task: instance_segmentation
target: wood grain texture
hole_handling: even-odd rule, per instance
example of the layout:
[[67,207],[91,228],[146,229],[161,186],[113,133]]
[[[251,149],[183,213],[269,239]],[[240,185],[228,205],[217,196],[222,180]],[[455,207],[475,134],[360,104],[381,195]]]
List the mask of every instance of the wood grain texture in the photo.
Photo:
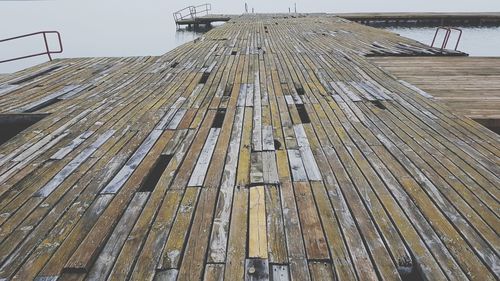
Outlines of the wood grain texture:
[[244,14],[161,56],[60,59],[0,77],[0,129],[25,119],[40,120],[0,146],[0,279],[12,280],[252,280],[407,280],[409,273],[415,280],[499,280],[499,237],[500,137],[469,118],[496,118],[499,74],[497,58],[465,58],[462,53],[436,49],[387,31],[368,27],[328,14]]

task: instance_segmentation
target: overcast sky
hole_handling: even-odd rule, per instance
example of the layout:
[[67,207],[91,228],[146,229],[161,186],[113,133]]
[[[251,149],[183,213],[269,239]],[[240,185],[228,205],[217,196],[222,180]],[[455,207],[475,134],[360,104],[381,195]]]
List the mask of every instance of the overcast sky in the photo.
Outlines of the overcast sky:
[[[117,56],[140,55],[160,55],[173,48],[180,42],[194,39],[192,34],[176,33],[172,15],[173,12],[186,6],[205,3],[205,1],[183,0],[77,0],[31,1],[10,1],[0,0],[0,38],[4,38],[42,30],[57,30],[62,33],[65,50],[63,56],[69,57],[82,56]],[[228,0],[206,0],[212,3],[214,13],[243,14],[245,2],[257,12],[286,12],[297,3],[297,12],[328,12],[332,13],[349,12],[414,12],[418,11],[477,12],[500,12],[500,0],[343,0],[250,0],[246,1]],[[29,48],[39,47],[41,42],[33,41],[10,45],[0,44],[0,60],[4,57],[12,57],[13,53],[25,54],[30,52]],[[5,72],[6,67],[3,63],[0,67],[0,72]]]

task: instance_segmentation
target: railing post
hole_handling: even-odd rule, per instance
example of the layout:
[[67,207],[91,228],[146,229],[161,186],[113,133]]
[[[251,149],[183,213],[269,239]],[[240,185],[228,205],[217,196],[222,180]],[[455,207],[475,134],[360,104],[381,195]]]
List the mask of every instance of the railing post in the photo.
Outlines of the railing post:
[[440,28],[439,26],[436,30],[434,37],[431,44],[431,47],[434,47],[434,44],[437,37],[438,33],[440,29]]
[[456,51],[460,42],[462,35],[462,30],[458,28],[452,28],[450,29],[457,30],[459,33],[459,37],[458,35],[457,41],[455,47],[454,51],[455,50]]
[[451,34],[451,30],[448,28],[444,29],[446,30],[445,39],[444,37],[443,43],[441,47],[442,51],[444,48],[445,50],[448,43],[449,38]]
[[190,15],[192,19],[195,19],[196,17],[196,8],[192,6],[188,9],[190,10]]
[[47,40],[47,37],[45,32],[43,32],[44,41],[45,43],[46,51],[50,61],[52,61],[52,59],[49,48]]

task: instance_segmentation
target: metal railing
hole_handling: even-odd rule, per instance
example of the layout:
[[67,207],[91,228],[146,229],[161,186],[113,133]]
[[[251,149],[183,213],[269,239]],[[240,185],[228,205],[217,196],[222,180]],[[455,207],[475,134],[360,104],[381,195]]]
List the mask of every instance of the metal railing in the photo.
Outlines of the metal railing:
[[174,19],[176,23],[183,20],[189,19],[193,19],[193,20],[200,16],[208,15],[211,10],[211,4],[209,3],[208,3],[196,6],[189,6],[173,13]]
[[[19,57],[14,58],[0,61],[0,63],[3,63],[18,60],[34,57],[36,56],[47,55],[50,61],[52,61],[52,54],[62,53],[63,51],[63,47],[60,33],[57,31],[39,31],[41,32],[37,32],[23,35],[9,38],[0,40],[0,43],[10,41],[27,37],[34,36],[42,34],[43,36],[45,47],[45,52],[38,53]],[[59,50],[54,51],[50,50],[50,48],[47,39],[47,34],[56,34],[58,39],[59,46]]]
[[185,8],[175,12],[173,14],[175,22],[177,22],[183,20],[187,18],[192,18],[193,16],[193,6],[189,6]]
[[432,42],[430,47],[434,47],[435,42],[436,44],[436,39],[440,31],[443,30],[445,31],[445,35],[441,46],[441,50],[446,49],[447,46],[451,35],[453,31],[457,31],[459,33],[456,44],[454,50],[456,51],[460,42],[462,35],[462,30],[458,28],[450,27],[442,27],[442,26],[437,28]]

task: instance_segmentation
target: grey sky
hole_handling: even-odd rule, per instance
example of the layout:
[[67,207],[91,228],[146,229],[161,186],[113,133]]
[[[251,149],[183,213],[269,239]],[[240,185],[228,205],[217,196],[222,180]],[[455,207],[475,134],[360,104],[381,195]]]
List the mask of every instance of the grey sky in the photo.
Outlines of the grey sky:
[[[173,0],[59,0],[55,1],[0,1],[0,38],[8,37],[43,30],[57,30],[62,33],[65,50],[63,57],[94,56],[160,55],[173,48],[180,42],[193,39],[193,34],[175,32],[172,16],[172,12],[186,6],[205,3],[207,1]],[[285,12],[297,2],[298,12],[370,12],[423,11],[500,12],[500,0],[415,0],[411,2],[406,0],[343,0],[247,0],[248,6],[258,12]],[[33,39],[32,41],[20,42],[15,45],[0,44],[0,59],[28,53],[32,51],[40,51],[40,42]],[[225,0],[207,0],[213,4],[214,13],[243,13],[245,1]],[[12,67],[1,64],[0,72],[12,71]],[[44,58],[30,60],[26,65],[44,61]]]

